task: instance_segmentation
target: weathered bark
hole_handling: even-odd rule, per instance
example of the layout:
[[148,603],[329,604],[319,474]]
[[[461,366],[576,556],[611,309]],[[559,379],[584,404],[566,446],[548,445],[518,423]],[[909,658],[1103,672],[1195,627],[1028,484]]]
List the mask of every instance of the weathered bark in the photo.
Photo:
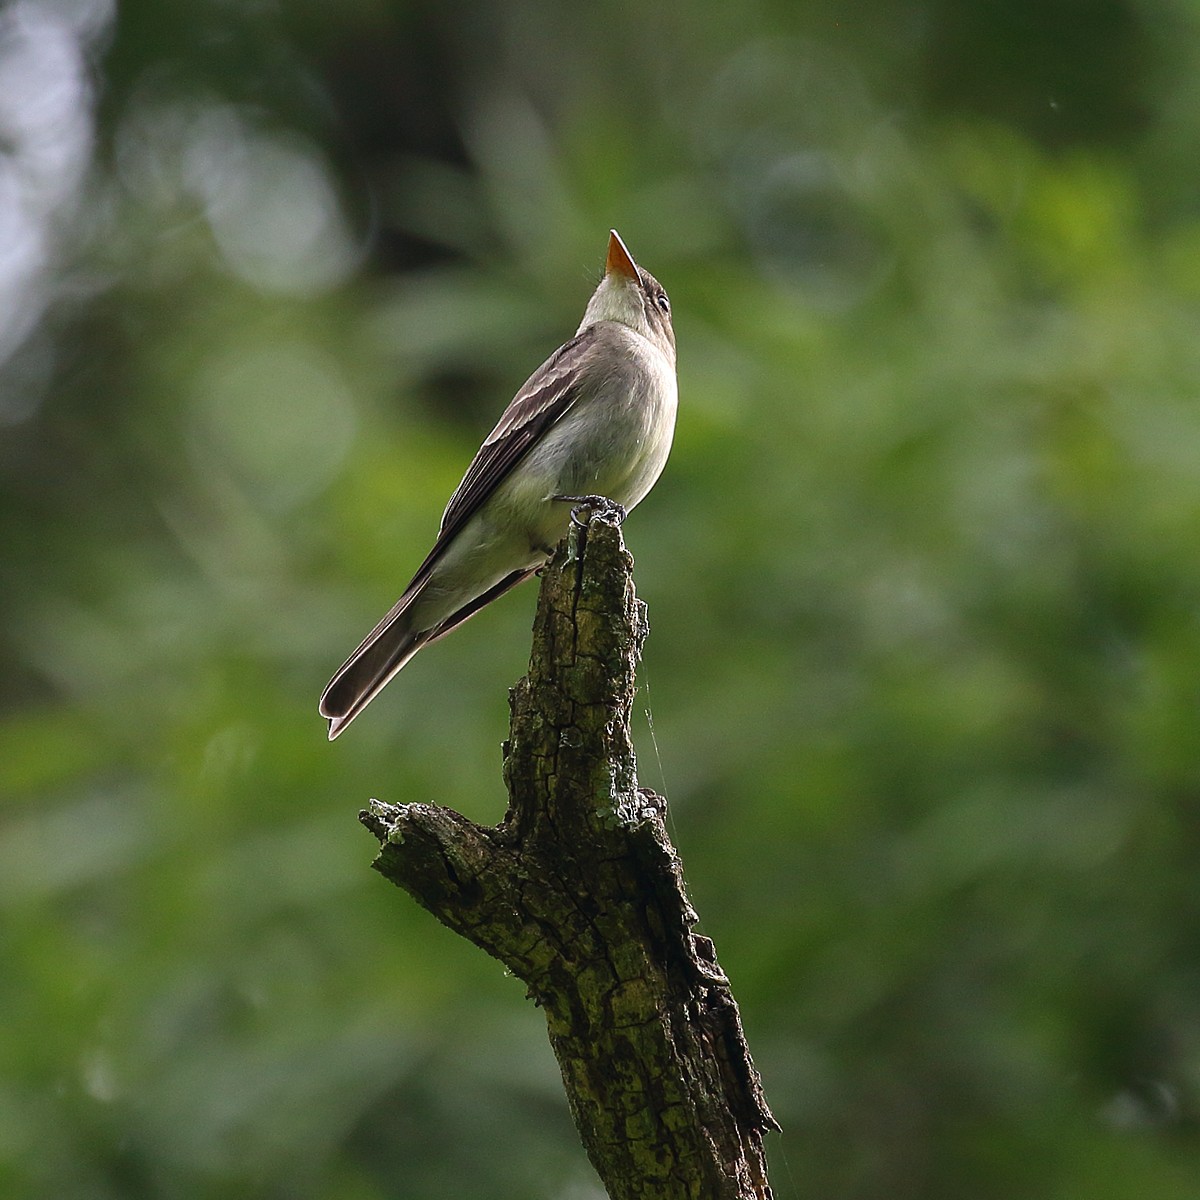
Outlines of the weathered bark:
[[635,689],[634,670],[646,632],[645,607],[634,595],[631,561],[616,525],[595,514],[585,529],[573,526],[542,578],[529,674],[511,691],[511,736],[505,747],[504,770],[511,801],[502,825],[487,829],[444,807],[374,803],[361,818],[383,843],[375,867],[451,928],[496,957],[528,985],[529,993],[543,1009],[573,1115],[588,1154],[613,1200],[767,1200],[772,1194],[766,1178],[763,1132],[775,1126],[744,1039],[738,1009],[709,939],[691,932],[697,917],[687,899],[681,865],[663,824],[664,800],[637,785],[629,719]]

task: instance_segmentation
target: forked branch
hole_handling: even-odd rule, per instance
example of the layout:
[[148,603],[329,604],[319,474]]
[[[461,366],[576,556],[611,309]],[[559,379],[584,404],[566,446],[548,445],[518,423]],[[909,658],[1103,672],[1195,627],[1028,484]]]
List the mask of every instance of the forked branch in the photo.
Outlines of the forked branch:
[[573,526],[542,577],[529,673],[511,692],[511,733],[503,753],[510,808],[499,827],[483,827],[444,807],[372,803],[361,819],[383,843],[375,867],[448,926],[499,959],[523,981],[544,1011],[570,1105],[583,1143],[612,1200],[769,1200],[763,1134],[776,1128],[745,1041],[736,1003],[710,940],[695,933],[681,863],[664,827],[665,801],[638,785],[629,722],[635,691],[635,669],[647,630],[645,607],[634,595],[631,560],[616,522],[597,513],[583,526]]

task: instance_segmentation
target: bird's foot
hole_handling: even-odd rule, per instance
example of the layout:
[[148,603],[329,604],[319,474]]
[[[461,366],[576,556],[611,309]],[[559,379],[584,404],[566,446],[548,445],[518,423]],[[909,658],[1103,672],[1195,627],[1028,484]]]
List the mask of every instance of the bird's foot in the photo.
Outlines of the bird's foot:
[[[579,528],[587,528],[588,520],[599,516],[607,522],[620,526],[628,515],[625,507],[612,499],[599,495],[590,494],[581,496],[561,495],[552,496],[552,500],[574,503],[571,513],[571,522]],[[581,513],[587,513],[587,518],[581,517]]]

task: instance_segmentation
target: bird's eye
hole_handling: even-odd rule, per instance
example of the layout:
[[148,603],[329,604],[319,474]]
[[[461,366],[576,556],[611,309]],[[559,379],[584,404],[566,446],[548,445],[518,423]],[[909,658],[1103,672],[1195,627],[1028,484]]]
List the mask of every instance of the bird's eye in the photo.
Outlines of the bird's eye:
[[659,292],[655,297],[657,305],[660,310],[664,315],[668,315],[670,311],[670,302],[665,292]]

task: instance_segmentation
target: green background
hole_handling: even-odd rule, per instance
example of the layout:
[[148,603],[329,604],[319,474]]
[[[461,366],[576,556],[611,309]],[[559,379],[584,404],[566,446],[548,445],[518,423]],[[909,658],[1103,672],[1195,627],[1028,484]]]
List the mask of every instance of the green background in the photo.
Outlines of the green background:
[[485,822],[500,819],[507,688],[525,669],[535,591],[523,587],[420,657],[333,747],[315,710],[325,680],[407,582],[468,459],[520,382],[574,328],[600,271],[610,225],[671,292],[679,347],[681,418],[668,472],[625,527],[651,620],[636,728],[642,782],[666,794],[694,900],[732,981],[782,1135],[769,1140],[776,1195],[834,1200],[1196,1200],[1200,1183],[1200,11],[1191,0],[598,3],[17,0],[0,16],[0,1192],[11,1197],[593,1200],[598,1189],[573,1132],[539,1014],[497,964],[446,931],[369,869],[374,843],[355,818],[367,798],[445,803]]

